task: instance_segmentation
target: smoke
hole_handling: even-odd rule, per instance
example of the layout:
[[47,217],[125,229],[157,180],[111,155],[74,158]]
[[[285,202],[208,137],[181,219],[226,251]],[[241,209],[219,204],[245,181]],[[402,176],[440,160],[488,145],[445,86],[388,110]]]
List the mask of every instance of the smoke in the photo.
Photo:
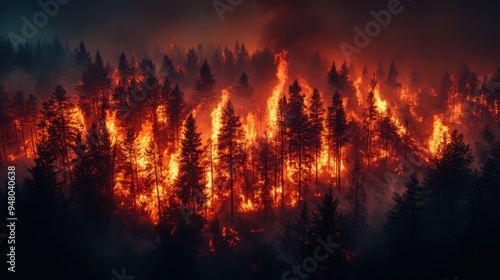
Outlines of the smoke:
[[[369,11],[387,9],[388,0],[365,1],[361,0],[348,1],[342,0],[333,1],[321,0],[310,1],[294,0],[255,1],[245,0],[231,9],[223,12],[224,20],[221,21],[213,2],[208,0],[162,1],[149,0],[141,1],[124,0],[126,1],[72,1],[61,7],[59,11],[32,41],[57,35],[64,40],[68,39],[73,46],[83,39],[92,50],[99,49],[111,62],[120,51],[130,52],[134,51],[141,57],[157,47],[161,50],[171,41],[187,47],[199,44],[232,45],[237,40],[244,41],[250,51],[268,46],[277,51],[283,48],[300,51],[319,52],[330,59],[341,61],[345,59],[339,47],[342,42],[352,44],[355,33],[354,27],[364,28],[367,23],[374,20]],[[401,69],[414,64],[421,68],[448,68],[453,71],[461,62],[468,62],[472,68],[484,68],[484,72],[493,72],[499,63],[500,31],[495,15],[500,6],[497,2],[464,0],[460,1],[400,0],[403,12],[392,16],[390,24],[381,31],[361,53],[353,55],[352,59],[362,67],[365,62],[373,71],[379,61],[394,59]],[[5,3],[0,14],[0,34],[7,35],[10,31],[19,34],[23,24],[20,17],[30,18],[39,7],[35,1]]]

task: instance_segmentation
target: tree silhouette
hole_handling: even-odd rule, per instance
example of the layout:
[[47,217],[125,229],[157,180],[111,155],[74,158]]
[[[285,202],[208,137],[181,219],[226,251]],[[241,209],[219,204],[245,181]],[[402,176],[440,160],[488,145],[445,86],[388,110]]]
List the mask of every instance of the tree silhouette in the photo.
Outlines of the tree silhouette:
[[329,131],[328,139],[329,141],[329,146],[334,148],[335,173],[336,175],[336,185],[341,191],[341,172],[342,150],[343,146],[351,139],[347,133],[349,127],[349,123],[347,118],[347,114],[344,108],[341,98],[340,94],[336,91],[333,97],[332,102],[332,106],[328,108],[328,114],[327,123]]
[[242,125],[239,116],[235,116],[234,109],[230,99],[224,107],[221,121],[222,125],[218,137],[218,141],[219,161],[223,169],[226,169],[229,175],[229,182],[231,206],[231,222],[234,222],[234,208],[235,176],[242,167],[246,157],[244,152],[243,141],[244,133],[243,135]]
[[195,211],[198,211],[203,208],[205,199],[204,190],[205,185],[204,178],[204,170],[201,164],[201,156],[203,152],[201,148],[201,141],[200,134],[197,131],[196,121],[191,113],[187,118],[184,130],[181,149],[179,169],[179,174],[175,184],[178,191],[179,198],[183,204],[188,205]]
[[108,75],[108,71],[104,66],[100,53],[97,51],[93,62],[91,61],[88,63],[83,71],[80,84],[75,87],[79,93],[79,98],[78,103],[89,119],[93,117],[96,122],[99,113],[100,103],[103,99],[105,90],[109,88],[111,82]]
[[175,150],[179,147],[182,122],[184,118],[185,114],[184,109],[186,105],[184,101],[184,93],[180,89],[178,84],[176,84],[173,90],[171,90],[167,97],[166,104],[167,102],[166,110],[167,120],[168,118],[167,130],[170,135],[168,138],[171,141],[173,149]]
[[215,95],[214,88],[215,90],[215,85],[216,79],[215,81],[213,74],[212,76],[210,65],[209,67],[208,63],[206,59],[205,60],[199,71],[200,75],[198,80],[196,82],[196,87],[195,98],[199,102],[210,102],[214,99]]
[[318,90],[314,88],[313,94],[311,98],[311,104],[309,108],[309,113],[311,124],[311,129],[312,141],[314,149],[315,175],[315,182],[316,188],[318,184],[319,164],[320,151],[321,152],[323,142],[324,124],[324,114],[325,110],[323,107],[323,102],[320,94]]
[[387,224],[386,228],[387,234],[394,248],[400,252],[405,251],[410,254],[412,254],[414,250],[416,235],[420,216],[419,216],[424,197],[424,190],[415,174],[412,174],[407,182],[404,184],[405,190],[403,194],[394,193],[393,199],[396,203],[389,211],[387,215]]
[[249,78],[246,72],[244,70],[238,81],[238,85],[236,87],[236,94],[242,97],[249,98],[251,98],[253,95],[254,91],[253,87],[250,86],[249,82]]
[[79,69],[83,68],[86,64],[90,62],[91,58],[90,57],[90,52],[87,50],[83,41],[80,41],[79,46],[73,50],[72,57],[74,62]]
[[[258,153],[257,167],[259,175],[259,179],[261,192],[261,201],[263,205],[264,209],[264,227],[267,222],[268,213],[274,204],[271,195],[271,188],[274,183],[275,177],[273,173],[275,165],[276,157],[272,146],[267,138],[266,138],[259,144],[260,150]],[[274,196],[274,201],[276,201],[278,197]],[[275,195],[277,192],[275,188]]]

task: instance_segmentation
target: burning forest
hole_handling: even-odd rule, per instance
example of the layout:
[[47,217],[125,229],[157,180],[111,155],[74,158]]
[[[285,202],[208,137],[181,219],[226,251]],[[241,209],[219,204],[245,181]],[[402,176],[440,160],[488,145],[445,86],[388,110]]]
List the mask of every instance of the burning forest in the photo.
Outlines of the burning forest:
[[[385,55],[367,58],[370,49],[358,56],[339,51],[334,55],[320,43],[315,51],[303,47],[304,36],[300,31],[296,41],[281,34],[272,41],[270,36],[291,22],[284,14],[294,9],[299,23],[308,19],[313,9],[307,3],[267,4],[255,1],[272,15],[259,42],[251,36],[215,43],[167,40],[153,48],[130,49],[106,42],[100,52],[99,40],[70,40],[12,41],[12,35],[0,38],[0,165],[2,172],[1,219],[7,222],[8,238],[0,242],[1,255],[6,256],[10,280],[39,276],[61,279],[475,279],[493,272],[500,230],[500,191],[500,70],[481,63],[482,59],[440,67],[397,60]],[[222,23],[241,4],[216,4],[213,13]],[[498,64],[498,55],[489,59]]]

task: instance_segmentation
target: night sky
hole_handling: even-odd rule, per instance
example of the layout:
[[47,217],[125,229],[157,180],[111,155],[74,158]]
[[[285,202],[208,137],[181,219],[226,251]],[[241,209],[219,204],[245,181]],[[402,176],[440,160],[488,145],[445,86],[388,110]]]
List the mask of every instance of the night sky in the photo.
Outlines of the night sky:
[[[216,45],[233,45],[236,40],[243,42],[251,51],[267,46],[276,51],[283,48],[314,52],[319,51],[324,58],[340,60],[345,59],[338,45],[342,42],[353,44],[355,26],[362,28],[373,19],[369,11],[385,9],[390,1],[385,0],[363,1],[359,0],[313,1],[281,0],[277,1],[261,0],[233,0],[237,5],[224,13],[222,22],[213,3],[228,4],[227,0],[218,1],[204,0],[162,1],[149,0],[137,1],[128,0],[88,1],[72,0],[61,6],[58,13],[48,21],[31,41],[51,38],[56,35],[63,41],[68,40],[73,47],[82,39],[91,49],[98,49],[105,55],[115,56],[122,51],[146,54],[157,47],[161,49],[173,42],[186,48],[202,43]],[[427,66],[454,69],[466,61],[471,67],[487,72],[494,72],[499,64],[500,26],[497,16],[500,9],[500,4],[492,1],[460,1],[402,0],[400,4],[403,12],[392,16],[390,23],[381,29],[380,34],[372,39],[369,45],[351,57],[355,63],[376,63],[393,59],[400,65],[418,64],[421,68]],[[31,20],[34,13],[41,10],[36,0],[28,1],[3,1],[0,10],[0,34],[5,36],[11,32],[20,35],[23,24],[21,20],[23,16]]]

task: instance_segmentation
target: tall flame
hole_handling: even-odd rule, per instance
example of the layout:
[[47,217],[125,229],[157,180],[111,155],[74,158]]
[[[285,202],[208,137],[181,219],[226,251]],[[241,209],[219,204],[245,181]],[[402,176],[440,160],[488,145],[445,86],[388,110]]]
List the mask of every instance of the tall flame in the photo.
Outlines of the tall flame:
[[434,155],[438,152],[439,148],[440,145],[443,140],[443,137],[448,136],[449,132],[449,128],[443,124],[443,117],[440,113],[439,115],[434,115],[433,132],[430,138],[429,139],[429,151]]
[[277,64],[277,70],[276,75],[278,82],[273,89],[270,97],[267,102],[268,119],[269,123],[268,122],[269,129],[268,134],[271,139],[274,135],[277,123],[277,114],[278,102],[281,96],[285,86],[288,79],[288,69],[289,65],[286,59],[287,51],[283,50],[275,55],[275,64]]

